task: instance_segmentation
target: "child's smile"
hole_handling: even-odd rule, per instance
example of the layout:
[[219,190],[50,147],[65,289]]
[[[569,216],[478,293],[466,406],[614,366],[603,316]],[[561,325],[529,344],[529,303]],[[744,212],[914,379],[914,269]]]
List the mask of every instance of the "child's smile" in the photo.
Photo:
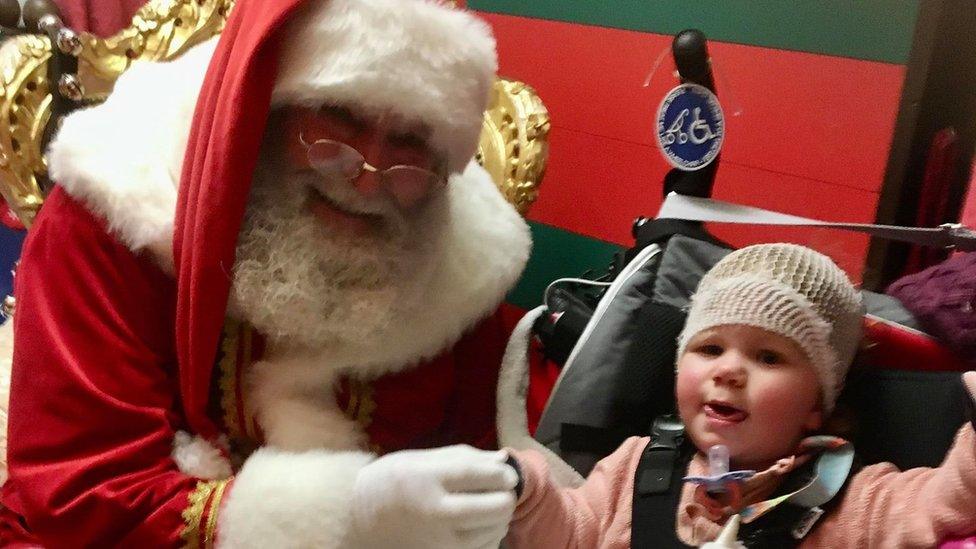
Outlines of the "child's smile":
[[749,414],[741,408],[722,400],[710,400],[703,405],[703,409],[711,424],[718,428],[725,426],[734,426],[746,420]]

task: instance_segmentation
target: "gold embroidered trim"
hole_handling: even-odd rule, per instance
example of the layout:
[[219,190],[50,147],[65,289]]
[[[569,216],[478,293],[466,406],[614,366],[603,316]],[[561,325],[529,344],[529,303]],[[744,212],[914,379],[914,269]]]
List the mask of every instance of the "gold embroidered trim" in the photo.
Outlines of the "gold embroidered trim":
[[356,422],[364,429],[368,427],[372,421],[372,416],[377,406],[374,397],[374,388],[370,383],[358,380],[354,380],[350,379],[348,382],[349,386],[349,400],[347,405],[343,411],[348,418]]
[[224,424],[232,438],[241,441],[261,441],[261,435],[255,419],[248,408],[248,404],[242,377],[254,358],[255,331],[250,325],[228,318],[225,323],[221,348],[221,357],[218,364],[219,372],[220,404],[223,415]]
[[[200,549],[200,532],[201,522],[208,503],[219,485],[221,495],[228,480],[219,480],[217,481],[199,481],[194,489],[188,496],[188,504],[182,513],[184,527],[180,534],[187,549]],[[209,529],[209,520],[207,525]]]
[[229,480],[218,481],[218,484],[214,487],[210,505],[207,515],[207,522],[204,537],[204,541],[205,549],[212,549],[216,538],[217,518],[218,518],[221,501]]
[[221,359],[219,363],[220,375],[219,385],[221,394],[221,405],[224,415],[224,423],[231,436],[235,438],[241,438],[245,436],[244,428],[238,422],[238,403],[236,395],[237,371],[237,351],[239,343],[239,322],[228,318],[225,323],[224,330],[224,337],[221,348]]
[[243,398],[236,403],[240,410],[240,415],[243,419],[244,423],[241,427],[245,435],[253,441],[257,441],[261,439],[255,421],[248,408],[248,400],[244,394],[244,391],[242,375],[244,372],[237,371],[237,369],[250,367],[253,357],[253,340],[254,332],[252,327],[248,323],[241,326],[241,340],[239,344],[243,346],[242,353],[242,359],[235,369],[235,386],[239,391]]
[[[194,489],[188,496],[188,505],[183,512],[184,527],[180,535],[185,543],[184,547],[188,549],[211,549],[215,539],[219,506],[229,479],[210,481],[199,481]],[[201,524],[206,513],[207,519],[205,524]],[[201,525],[203,529],[203,536],[201,536]]]

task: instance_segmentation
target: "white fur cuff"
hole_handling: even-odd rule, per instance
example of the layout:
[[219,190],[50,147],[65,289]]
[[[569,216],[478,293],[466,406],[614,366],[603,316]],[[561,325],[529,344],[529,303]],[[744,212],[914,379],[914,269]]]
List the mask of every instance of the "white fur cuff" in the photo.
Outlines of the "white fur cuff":
[[319,450],[296,453],[264,448],[254,453],[245,463],[233,484],[219,517],[218,530],[219,546],[225,548],[266,548],[313,547],[327,549],[342,547],[349,520],[349,504],[357,472],[375,457],[364,452],[334,452]]

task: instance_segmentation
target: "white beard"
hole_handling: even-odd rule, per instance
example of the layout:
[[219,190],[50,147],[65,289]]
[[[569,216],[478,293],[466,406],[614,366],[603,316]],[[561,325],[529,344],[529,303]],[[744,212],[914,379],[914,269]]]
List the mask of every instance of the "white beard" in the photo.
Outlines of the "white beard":
[[[267,337],[273,346],[294,351],[369,345],[374,340],[378,346],[389,331],[410,317],[410,311],[423,306],[423,293],[434,267],[437,244],[445,229],[443,197],[437,196],[421,210],[408,217],[398,212],[386,198],[363,200],[347,183],[329,184],[316,174],[285,174],[263,159],[257,171],[237,247],[231,294],[231,308]],[[356,236],[329,230],[305,205],[313,184],[336,202],[355,210],[381,214],[386,222],[378,235]]]
[[[256,176],[238,244],[229,313],[250,323],[269,338],[271,347],[247,374],[246,387],[254,414],[271,446],[300,452],[311,448],[356,449],[367,439],[360,425],[346,418],[332,397],[332,385],[340,375],[368,380],[409,367],[436,356],[455,343],[475,323],[491,313],[514,283],[529,254],[528,228],[503,201],[486,172],[474,166],[411,216],[395,215],[388,202],[361,199],[350,187],[327,184],[317,176],[284,176],[264,161]],[[311,184],[345,209],[383,213],[388,225],[379,237],[352,237],[349,232],[329,229],[305,205]]]

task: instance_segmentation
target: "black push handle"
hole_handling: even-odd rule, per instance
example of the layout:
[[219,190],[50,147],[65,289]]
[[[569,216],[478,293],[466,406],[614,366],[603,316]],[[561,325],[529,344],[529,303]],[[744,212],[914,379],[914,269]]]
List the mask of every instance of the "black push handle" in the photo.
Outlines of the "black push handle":
[[[692,83],[702,85],[717,94],[710,60],[706,37],[702,31],[695,29],[687,29],[676,34],[672,43],[672,54],[682,83]],[[671,191],[683,195],[707,198],[711,197],[715,177],[721,158],[720,154],[707,167],[694,171],[685,171],[675,168],[669,171],[664,180],[663,195],[667,196]]]
[[676,67],[683,82],[700,84],[713,92],[716,92],[711,66],[706,37],[699,29],[688,29],[676,34],[672,44],[672,52]]

